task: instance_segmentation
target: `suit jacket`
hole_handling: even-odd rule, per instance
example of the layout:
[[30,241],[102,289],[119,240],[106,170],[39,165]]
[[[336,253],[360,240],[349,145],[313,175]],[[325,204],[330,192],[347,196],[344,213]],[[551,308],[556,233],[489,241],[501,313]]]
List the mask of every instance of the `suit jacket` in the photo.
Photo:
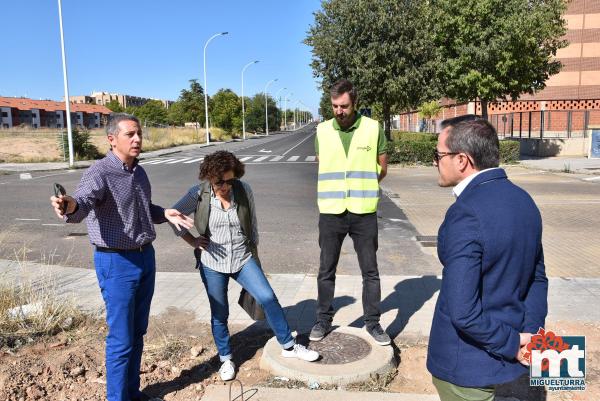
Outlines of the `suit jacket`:
[[541,216],[532,198],[523,190],[509,181],[503,169],[495,169],[478,174],[448,210],[438,233],[438,255],[443,267],[442,285],[435,309],[430,336],[427,363],[428,370],[439,379],[464,387],[485,387],[511,381],[528,371],[515,358],[519,348],[519,332],[534,332],[543,327],[547,311],[547,293],[548,285],[543,258]]

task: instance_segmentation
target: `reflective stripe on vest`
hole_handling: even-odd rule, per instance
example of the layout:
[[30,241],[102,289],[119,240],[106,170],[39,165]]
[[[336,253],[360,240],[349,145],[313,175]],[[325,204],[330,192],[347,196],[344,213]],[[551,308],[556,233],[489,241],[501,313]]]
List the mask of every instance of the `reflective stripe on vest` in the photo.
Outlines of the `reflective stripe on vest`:
[[359,126],[354,132],[347,157],[338,133],[333,126],[333,120],[329,120],[320,124],[317,128],[317,133],[319,148],[318,203],[320,213],[335,214],[342,213],[347,210],[354,213],[371,213],[376,211],[379,197],[379,190],[378,175],[380,168],[378,161],[377,149],[379,133],[379,124],[375,121],[363,116]]

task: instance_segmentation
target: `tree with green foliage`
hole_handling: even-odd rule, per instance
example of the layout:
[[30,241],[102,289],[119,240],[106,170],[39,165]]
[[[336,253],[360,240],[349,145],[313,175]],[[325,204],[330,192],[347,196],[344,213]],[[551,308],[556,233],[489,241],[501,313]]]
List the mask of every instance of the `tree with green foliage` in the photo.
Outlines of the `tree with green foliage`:
[[114,99],[105,104],[105,106],[113,112],[118,113],[124,112],[125,110],[118,101],[119,100]]
[[324,91],[321,97],[319,105],[319,109],[320,113],[324,120],[328,120],[334,118],[334,116],[329,91]]
[[[264,94],[260,93],[248,100],[250,101],[245,100],[246,116],[246,130],[265,133],[265,99]],[[268,107],[267,105],[268,116],[269,132],[279,130],[280,113],[275,101],[271,96],[268,96]],[[288,124],[290,121],[288,118]]]
[[413,109],[425,101],[438,98],[438,57],[434,44],[434,32],[429,3],[421,0],[358,0],[328,0],[322,2],[322,9],[314,14],[315,20],[309,31],[304,43],[312,47],[313,58],[311,64],[315,77],[322,78],[323,88],[326,92],[334,82],[342,78],[348,79],[356,86],[359,96],[358,103],[368,105],[378,103],[382,105],[386,133],[389,137],[392,111]]
[[178,101],[172,103],[167,112],[167,121],[169,125],[183,126],[186,121],[184,114],[182,103]]
[[488,102],[509,97],[514,101],[523,93],[531,94],[544,88],[545,82],[550,76],[559,72],[561,63],[553,58],[559,48],[566,46],[566,41],[561,38],[566,32],[565,21],[562,17],[568,3],[563,0],[435,0],[436,19],[436,38],[437,46],[443,59],[444,95],[462,102],[480,99],[483,117],[487,119],[487,108]]
[[[436,100],[424,103],[418,108],[418,113],[420,117],[428,121],[433,119],[444,107]],[[436,127],[434,123],[434,133]]]
[[213,95],[212,100],[210,105],[211,109],[211,120],[213,125],[223,129],[229,134],[236,132],[241,132],[242,128],[242,119],[241,100],[231,89],[220,89],[217,93]]
[[195,78],[190,81],[190,88],[181,90],[179,98],[171,107],[168,113],[168,119],[172,122],[177,122],[180,126],[186,122],[194,122],[198,123],[203,127],[205,123],[204,91],[201,85],[200,85]]
[[141,106],[136,108],[132,113],[140,120],[143,125],[160,125],[167,124],[167,110],[164,105],[160,100],[150,100]]

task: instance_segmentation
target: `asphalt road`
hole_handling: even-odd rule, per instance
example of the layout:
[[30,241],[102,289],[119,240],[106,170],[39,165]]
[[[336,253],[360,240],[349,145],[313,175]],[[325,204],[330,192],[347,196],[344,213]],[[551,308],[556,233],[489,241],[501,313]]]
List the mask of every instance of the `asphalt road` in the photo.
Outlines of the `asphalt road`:
[[[218,149],[226,149],[233,152],[246,163],[246,174],[243,179],[252,185],[256,202],[260,241],[259,252],[264,269],[271,273],[317,273],[319,260],[316,194],[317,165],[314,148],[315,125],[311,125],[293,133],[281,133],[245,141],[217,144],[183,152],[176,152],[152,159],[145,159],[141,163],[148,174],[153,188],[153,203],[169,208],[197,182],[199,158]],[[49,199],[54,181],[63,184],[69,194],[74,191],[84,170],[32,173],[32,179],[21,180],[18,174],[0,176],[0,257],[7,259],[23,259],[92,269],[92,247],[88,241],[86,224],[63,224],[54,214],[49,205]],[[379,214],[379,266],[382,274],[413,274],[412,266],[420,266],[419,272],[431,264],[414,240],[415,230],[400,210],[385,195],[380,202]],[[162,271],[192,271],[194,262],[191,248],[182,240],[174,236],[170,227],[165,224],[157,226],[157,239],[154,243],[157,253],[157,270]],[[343,248],[338,271],[344,274],[360,274],[351,240],[347,237]]]

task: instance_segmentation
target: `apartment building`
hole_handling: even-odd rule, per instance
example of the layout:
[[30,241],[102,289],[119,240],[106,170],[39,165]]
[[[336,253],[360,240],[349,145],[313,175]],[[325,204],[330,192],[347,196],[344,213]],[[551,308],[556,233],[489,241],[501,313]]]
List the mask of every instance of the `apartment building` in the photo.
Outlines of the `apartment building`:
[[[0,127],[5,129],[20,126],[28,126],[34,128],[39,128],[43,127],[52,128],[64,128],[66,125],[66,108],[64,102],[60,102],[48,100],[37,100],[26,98],[22,98],[0,97]],[[104,126],[107,119],[111,111],[104,106],[92,104],[81,104],[71,103],[70,107],[71,115],[71,122],[73,127],[98,128]]]
[[136,96],[105,92],[94,92],[89,95],[71,96],[69,101],[79,104],[92,104],[105,105],[112,101],[117,101],[123,108],[132,107],[139,107],[151,100],[158,100],[162,102],[165,108],[170,108],[174,101],[159,99],[148,98]]

